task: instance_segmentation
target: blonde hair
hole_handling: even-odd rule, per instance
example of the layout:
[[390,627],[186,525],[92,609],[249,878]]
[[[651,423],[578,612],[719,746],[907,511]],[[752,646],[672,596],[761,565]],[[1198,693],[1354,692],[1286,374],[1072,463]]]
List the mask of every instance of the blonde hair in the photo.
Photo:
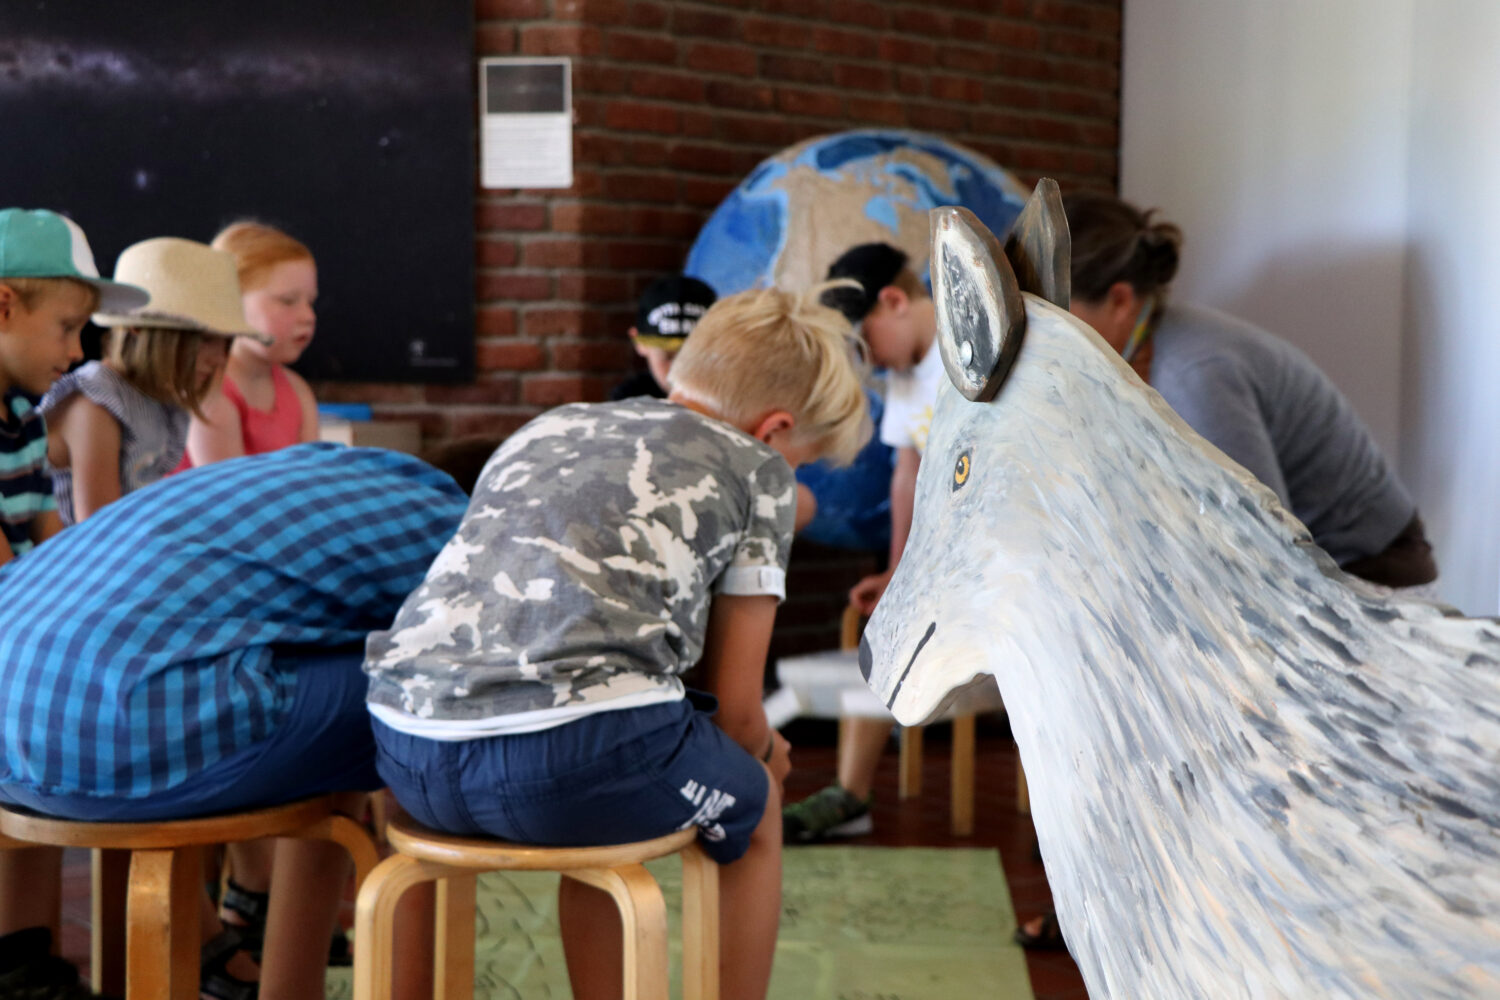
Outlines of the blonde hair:
[[669,378],[673,389],[709,407],[726,420],[738,424],[753,421],[774,410],[787,410],[795,420],[793,432],[798,441],[812,445],[823,457],[840,465],[850,462],[870,436],[862,350],[843,314],[819,303],[819,295],[837,283],[830,282],[797,295],[771,288],[747,291],[718,300],[701,318],[674,359]]
[[204,339],[215,335],[193,330],[152,327],[115,327],[106,331],[104,342],[105,359],[122,374],[130,384],[152,399],[189,410],[196,418],[205,419],[199,407],[212,386],[202,386],[197,380],[197,356]]
[[76,295],[83,294],[87,301],[86,311],[91,313],[97,310],[100,299],[100,291],[92,285],[74,278],[67,277],[17,278],[0,277],[0,283],[11,288],[24,308],[29,311],[35,310],[45,298],[67,289]]
[[304,260],[311,262],[315,260],[307,246],[279,229],[265,224],[242,219],[227,226],[216,235],[210,245],[215,249],[228,252],[236,258],[241,291],[252,291],[264,282],[272,269],[281,263]]

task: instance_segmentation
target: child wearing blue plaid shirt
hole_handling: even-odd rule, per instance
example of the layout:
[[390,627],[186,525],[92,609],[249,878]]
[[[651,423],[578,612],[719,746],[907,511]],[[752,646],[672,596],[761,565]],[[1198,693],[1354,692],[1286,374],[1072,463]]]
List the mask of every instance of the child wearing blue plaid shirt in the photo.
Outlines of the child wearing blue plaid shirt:
[[[459,523],[467,498],[450,478],[414,458],[390,452],[314,443],[212,465],[158,482],[116,501],[0,574],[0,803],[84,821],[150,821],[262,807],[322,794],[379,788],[361,664],[364,635],[387,624]],[[329,939],[348,867],[335,846],[305,841],[281,841],[274,869],[262,980],[265,996],[320,996]],[[0,888],[0,910],[23,905]],[[287,920],[308,932],[288,935]]]

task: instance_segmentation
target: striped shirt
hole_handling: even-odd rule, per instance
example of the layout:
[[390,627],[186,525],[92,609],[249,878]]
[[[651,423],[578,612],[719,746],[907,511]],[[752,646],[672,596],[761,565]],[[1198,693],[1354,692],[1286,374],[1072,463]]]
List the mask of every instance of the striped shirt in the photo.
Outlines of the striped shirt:
[[290,703],[297,677],[279,670],[273,645],[329,647],[361,642],[369,631],[386,627],[460,522],[467,499],[450,478],[413,458],[392,452],[314,443],[195,469],[130,494],[0,572],[0,781],[51,792],[135,798],[171,788],[199,770],[270,736]]
[[0,529],[14,554],[19,555],[33,548],[31,530],[33,521],[42,512],[56,509],[51,482],[44,469],[47,445],[45,425],[40,414],[22,393],[11,389],[3,396],[3,412],[0,416]]

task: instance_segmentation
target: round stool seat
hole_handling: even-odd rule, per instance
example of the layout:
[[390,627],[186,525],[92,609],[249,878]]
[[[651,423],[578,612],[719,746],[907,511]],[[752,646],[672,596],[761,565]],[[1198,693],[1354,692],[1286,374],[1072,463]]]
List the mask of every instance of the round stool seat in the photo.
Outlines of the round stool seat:
[[454,867],[481,870],[535,870],[559,872],[582,869],[605,869],[642,862],[677,853],[695,841],[698,828],[692,827],[646,841],[618,845],[579,847],[545,847],[521,844],[495,839],[461,837],[432,830],[418,823],[404,812],[400,812],[387,823],[388,843],[403,855]]
[[97,822],[69,820],[35,813],[12,807],[0,808],[0,834],[18,841],[53,846],[129,850],[210,845],[285,835],[311,825],[332,815],[330,800],[324,796],[258,810],[212,815],[190,819],[135,822]]

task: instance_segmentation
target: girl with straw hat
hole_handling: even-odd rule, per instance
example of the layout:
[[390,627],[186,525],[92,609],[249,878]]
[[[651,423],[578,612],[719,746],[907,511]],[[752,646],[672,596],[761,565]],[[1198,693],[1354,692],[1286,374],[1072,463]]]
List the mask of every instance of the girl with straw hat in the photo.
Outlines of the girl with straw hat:
[[107,328],[104,361],[89,362],[58,380],[39,405],[49,427],[48,461],[59,511],[65,525],[86,519],[106,504],[169,474],[183,458],[191,413],[196,413],[223,370],[231,337],[261,337],[247,322],[243,313],[234,257],[199,242],[163,236],[134,244],[119,255],[114,279],[145,288],[151,295],[150,305],[127,312],[95,314],[94,322]]

